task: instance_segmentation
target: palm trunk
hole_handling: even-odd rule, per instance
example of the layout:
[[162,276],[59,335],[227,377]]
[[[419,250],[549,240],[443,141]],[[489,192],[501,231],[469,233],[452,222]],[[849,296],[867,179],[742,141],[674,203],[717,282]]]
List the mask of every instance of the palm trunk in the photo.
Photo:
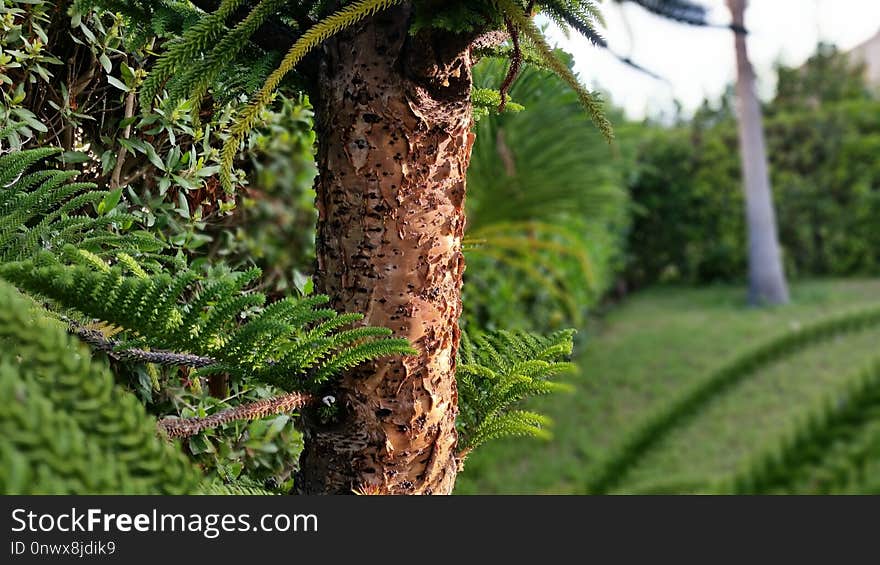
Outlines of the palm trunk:
[[365,313],[365,324],[391,328],[396,336],[408,338],[420,353],[414,357],[380,360],[344,374],[335,393],[342,410],[339,422],[328,427],[307,418],[298,489],[305,494],[336,494],[358,492],[401,494],[450,494],[457,474],[455,421],[457,412],[455,365],[459,340],[460,295],[464,263],[461,246],[464,226],[465,178],[472,148],[471,61],[466,37],[411,37],[407,31],[410,9],[405,6],[379,15],[326,43],[316,103],[319,177],[316,183],[318,212],[317,286],[338,310]]
[[[746,210],[749,245],[749,298],[751,303],[761,305],[783,304],[789,302],[789,294],[782,266],[776,219],[769,177],[767,156],[760,104],[756,94],[755,75],[748,57],[745,34],[735,33],[735,45],[737,64],[737,81],[736,85],[740,147],[746,204]],[[727,0],[735,24],[743,28],[747,0]]]

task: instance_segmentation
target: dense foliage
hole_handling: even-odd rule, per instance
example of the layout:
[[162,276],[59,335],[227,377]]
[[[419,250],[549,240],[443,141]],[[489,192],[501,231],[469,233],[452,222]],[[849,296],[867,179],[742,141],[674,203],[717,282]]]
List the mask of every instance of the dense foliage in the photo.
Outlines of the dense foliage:
[[[613,152],[582,111],[575,94],[560,80],[547,71],[527,67],[510,90],[511,98],[524,107],[523,112],[489,115],[476,122],[477,138],[468,175],[468,266],[465,289],[465,320],[469,327],[544,330],[582,324],[589,309],[594,306],[612,284],[621,262],[627,211],[625,194],[622,189],[628,143],[620,141]],[[508,72],[507,62],[489,58],[474,68],[477,89],[496,84]],[[558,57],[570,57],[557,51]]]
[[[880,146],[880,101],[873,97],[863,82],[861,69],[850,66],[846,56],[825,45],[802,69],[780,68],[779,95],[767,106],[766,132],[775,202],[786,269],[794,276],[880,274],[880,241],[875,227],[880,208],[880,168],[875,157]],[[628,185],[635,209],[629,244],[628,280],[640,286],[659,281],[707,282],[740,280],[746,271],[746,243],[736,131],[729,102],[724,102],[719,109],[703,108],[690,123],[671,128],[651,127],[640,141],[635,172]]]
[[100,361],[93,362],[83,346],[67,335],[65,326],[47,315],[39,306],[22,295],[7,283],[0,281],[0,298],[4,306],[0,311],[0,388],[4,400],[0,405],[0,457],[3,471],[0,475],[0,491],[8,494],[33,493],[162,493],[171,494],[192,491],[199,482],[199,475],[182,454],[156,435],[154,423],[136,397],[116,387],[112,375]]
[[[163,417],[148,440],[132,441],[125,433],[107,440],[120,442],[104,456],[160,468],[163,460],[137,451],[169,438],[184,437],[185,452],[205,476],[236,482],[231,493],[267,479],[285,493],[290,490],[301,440],[294,426],[302,409],[325,422],[337,416],[331,385],[338,373],[366,360],[413,352],[408,342],[388,338],[390,330],[358,326],[361,314],[341,314],[321,307],[327,298],[311,295],[311,283],[301,270],[310,258],[314,212],[308,187],[314,175],[310,108],[294,81],[275,98],[277,81],[241,112],[241,106],[278,63],[277,55],[245,41],[283,5],[264,1],[229,31],[225,24],[242,2],[225,0],[212,15],[180,2],[57,2],[24,0],[4,4],[0,82],[4,83],[0,135],[11,152],[0,158],[0,276],[38,300],[39,317],[52,318],[109,359],[117,384],[108,384],[120,411],[139,400],[153,415]],[[525,335],[504,341],[513,357],[536,382],[534,389],[510,389],[512,374],[503,356],[467,365],[485,378],[473,382],[474,400],[499,397],[503,401],[486,413],[463,406],[480,433],[470,448],[487,439],[512,434],[545,435],[541,417],[517,425],[517,401],[530,394],[549,391],[555,368],[533,375],[534,368],[571,352],[571,334],[555,334],[543,350],[531,349],[537,338]],[[33,390],[35,376],[3,369],[3,385],[35,405],[9,405],[11,421],[30,409],[49,418],[44,430],[3,451],[18,471],[7,491],[24,491],[23,468],[43,469],[43,449],[63,448],[69,441],[53,446],[54,410],[64,414],[87,381],[81,374],[70,375],[70,397],[64,406],[51,407]],[[278,21],[308,30],[296,44],[300,58],[323,38],[395,2],[360,1],[332,16],[323,2],[309,8],[303,21],[285,12]],[[593,97],[576,82],[567,65],[558,65],[521,6],[501,2],[548,65],[574,88],[576,97],[607,130]],[[123,471],[107,483],[31,483],[36,492],[129,491]],[[164,487],[146,485],[137,492],[192,491],[190,483],[170,479]],[[74,473],[102,463],[87,453],[69,468]],[[217,39],[216,48],[198,65],[180,66],[187,57],[194,60]],[[58,347],[58,366],[82,354]],[[220,177],[245,190],[239,195],[221,191]],[[3,320],[5,333],[15,330],[16,321]],[[268,278],[253,263],[266,264]],[[211,482],[210,492],[224,491]],[[47,378],[65,376],[60,369]],[[13,350],[28,351],[28,342]]]
[[[6,187],[0,194],[0,276],[44,302],[48,310],[31,302],[37,321],[16,318],[16,309],[10,310],[11,319],[0,319],[0,337],[12,342],[5,348],[20,369],[3,369],[3,387],[49,386],[52,395],[65,394],[57,417],[36,391],[15,393],[35,406],[9,405],[8,426],[30,412],[52,420],[42,429],[34,422],[37,437],[19,433],[22,443],[6,448],[4,456],[15,462],[16,475],[0,476],[19,492],[27,481],[19,477],[29,458],[42,465],[40,441],[52,450],[51,427],[80,401],[95,411],[99,407],[83,395],[93,378],[79,370],[67,376],[66,365],[84,358],[69,347],[52,342],[43,347],[56,357],[43,374],[19,373],[32,362],[48,362],[43,354],[28,359],[27,352],[41,344],[40,320],[63,319],[68,330],[120,364],[118,375],[129,388],[132,366],[143,366],[149,375],[148,400],[156,393],[181,397],[180,387],[189,388],[204,403],[205,411],[182,410],[183,419],[165,418],[151,430],[145,447],[160,441],[157,436],[188,437],[189,454],[202,462],[207,475],[227,480],[281,477],[289,489],[299,437],[281,434],[297,422],[289,413],[305,408],[329,422],[337,415],[332,396],[332,379],[342,371],[378,357],[414,353],[407,340],[390,339],[390,329],[356,326],[362,314],[341,314],[323,307],[325,296],[289,297],[271,303],[252,287],[260,270],[234,271],[214,268],[203,272],[189,268],[184,259],[161,253],[165,246],[148,233],[129,230],[135,218],[118,209],[118,199],[88,183],[71,183],[72,174],[56,170],[27,170],[57,150],[27,150],[0,157]],[[461,385],[471,393],[462,396],[462,429],[468,430],[461,457],[486,440],[507,435],[544,435],[545,418],[515,408],[523,398],[556,389],[549,379],[570,366],[558,360],[572,352],[571,332],[544,339],[526,334],[475,337],[482,350],[462,349]],[[118,427],[143,412],[135,396],[105,381],[106,393],[119,396],[112,410],[128,410],[133,402],[137,410],[117,419],[108,455],[154,467],[162,461],[134,450],[142,441],[132,441]],[[34,483],[37,492],[131,491],[124,471],[107,483]],[[164,487],[145,485],[142,492],[188,487],[170,478]],[[263,390],[276,394],[275,399],[240,402]],[[224,404],[235,397],[237,406],[207,415],[207,408]],[[71,466],[74,474],[97,462],[82,454],[82,468]],[[76,213],[95,203],[103,214]],[[260,450],[279,455],[277,460],[260,458]],[[217,397],[231,388],[239,392],[224,400]],[[108,426],[92,419],[88,423],[106,432]],[[11,303],[17,291],[3,285]],[[160,368],[187,369],[183,372],[160,373]],[[56,333],[64,334],[64,325],[54,321]],[[163,403],[155,407],[159,414],[169,409]],[[51,379],[69,378],[62,387]],[[58,449],[78,440],[67,438]]]
[[[70,324],[70,331],[119,363],[116,372],[124,385],[136,389],[154,414],[202,417],[228,404],[245,405],[288,390],[315,393],[341,370],[381,356],[411,353],[411,346],[404,340],[387,339],[391,332],[385,328],[352,327],[363,315],[343,314],[321,307],[326,296],[288,297],[268,304],[266,296],[253,288],[260,269],[237,271],[218,265],[194,269],[148,231],[133,230],[135,218],[122,210],[118,192],[97,191],[94,184],[70,182],[74,173],[42,168],[29,173],[29,168],[58,151],[49,148],[13,152],[0,158],[4,187],[0,194],[0,276],[39,299]],[[234,480],[247,468],[253,480],[272,475],[288,481],[300,443],[289,414],[290,407],[283,404],[267,415],[280,415],[269,428],[263,420],[244,425],[237,421],[219,420],[211,437],[199,436],[188,440],[190,454],[201,461],[207,473]]]

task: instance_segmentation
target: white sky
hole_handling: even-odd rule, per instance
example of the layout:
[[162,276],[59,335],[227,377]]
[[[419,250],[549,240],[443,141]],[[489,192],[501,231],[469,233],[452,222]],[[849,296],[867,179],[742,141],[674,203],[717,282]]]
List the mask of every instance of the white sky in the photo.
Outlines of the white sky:
[[[604,50],[593,47],[574,33],[569,40],[557,29],[549,29],[551,41],[575,55],[577,73],[586,83],[609,93],[614,103],[624,107],[630,117],[659,116],[672,111],[675,98],[682,103],[686,112],[692,112],[706,97],[715,102],[735,76],[732,32],[724,29],[700,28],[674,23],[655,16],[629,2],[619,5],[609,0],[603,0],[602,8],[607,24],[604,34],[613,50],[665,78],[668,82],[656,80],[621,63]],[[758,74],[761,94],[768,98],[774,91],[774,63],[800,64],[813,53],[819,40],[831,42],[844,49],[852,48],[880,30],[880,0],[750,0],[745,24],[751,32],[749,39],[750,56]],[[726,24],[731,20],[724,0],[702,0],[702,4],[710,8],[709,21]]]

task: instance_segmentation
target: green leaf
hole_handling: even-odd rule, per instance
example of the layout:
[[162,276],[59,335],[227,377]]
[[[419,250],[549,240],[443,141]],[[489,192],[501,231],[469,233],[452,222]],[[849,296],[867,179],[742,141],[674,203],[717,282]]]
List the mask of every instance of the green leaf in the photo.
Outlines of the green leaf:
[[106,53],[102,53],[99,57],[99,61],[107,74],[109,74],[112,70],[112,64],[109,58]]
[[93,32],[85,25],[81,24],[79,28],[91,43],[97,43],[97,40]]
[[194,455],[205,453],[212,453],[216,452],[214,447],[203,435],[197,435],[189,438],[188,443],[189,448]]
[[311,277],[305,275],[297,269],[294,269],[293,274],[293,284],[299,293],[304,296],[310,295],[314,290],[314,283]]
[[117,188],[106,195],[103,200],[99,203],[97,212],[101,215],[105,215],[116,207],[120,201],[122,193],[122,188]]
[[290,419],[289,415],[284,414],[277,417],[272,420],[270,425],[266,433],[265,438],[267,440],[271,440],[281,432],[288,423]]
[[159,191],[160,195],[165,195],[170,187],[171,185],[171,179],[168,177],[161,177],[158,182]]
[[113,86],[124,92],[129,92],[131,89],[118,79],[112,76],[107,75],[107,79],[108,83]]
[[77,164],[84,163],[89,161],[89,156],[87,153],[80,151],[67,151],[62,154],[61,157],[62,162],[69,164]]
[[155,148],[149,143],[144,143],[146,154],[150,162],[160,170],[165,171],[165,166],[155,150]]
[[135,78],[135,73],[133,69],[124,63],[120,63],[120,73],[123,80],[127,85],[133,85]]
[[48,128],[37,119],[34,115],[28,112],[26,113],[18,113],[22,120],[35,130],[44,133],[48,132]]
[[186,193],[182,191],[178,193],[178,208],[175,210],[183,217],[189,219],[191,214],[188,201],[186,197]]

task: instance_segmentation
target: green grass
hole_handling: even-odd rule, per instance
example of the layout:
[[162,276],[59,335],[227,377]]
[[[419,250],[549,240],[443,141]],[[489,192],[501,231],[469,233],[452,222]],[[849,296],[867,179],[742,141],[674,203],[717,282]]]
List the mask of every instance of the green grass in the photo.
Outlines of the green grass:
[[[880,302],[880,280],[844,280],[801,283],[793,287],[793,305],[768,310],[745,307],[742,288],[727,287],[695,289],[659,288],[636,294],[586,331],[578,361],[582,372],[572,379],[577,391],[535,401],[535,408],[552,416],[556,423],[553,441],[509,440],[485,446],[469,458],[458,482],[457,493],[581,493],[588,474],[609,448],[651,412],[734,357],[739,352],[810,321]],[[674,430],[625,480],[620,492],[631,492],[659,484],[676,484],[679,491],[723,478],[775,441],[814,401],[877,355],[880,330],[869,330],[823,344],[767,368],[733,389],[691,421]]]

